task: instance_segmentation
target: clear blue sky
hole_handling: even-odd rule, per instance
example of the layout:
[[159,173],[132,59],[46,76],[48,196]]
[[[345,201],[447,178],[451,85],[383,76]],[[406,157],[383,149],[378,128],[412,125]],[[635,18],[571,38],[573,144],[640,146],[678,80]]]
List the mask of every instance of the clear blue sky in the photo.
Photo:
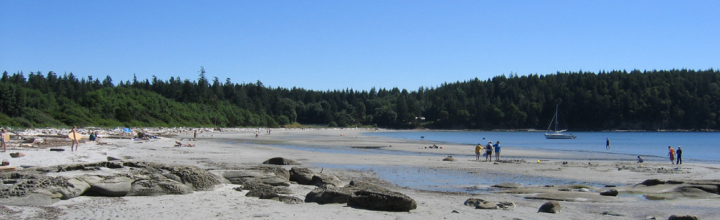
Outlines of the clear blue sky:
[[504,74],[549,74],[558,71],[642,70],[683,68],[703,70],[720,67],[720,1],[706,0],[678,1],[651,0],[555,1],[402,1],[398,0],[314,1],[230,1],[136,0],[104,1],[70,0],[64,1],[0,0],[0,71],[28,73],[53,71],[61,75],[70,72],[79,77],[112,78],[114,83],[132,79],[134,73],[140,79],[179,77],[197,81],[200,67],[204,66],[208,78],[218,77],[223,83],[227,77],[234,83],[262,81],[265,86],[322,90],[352,88],[356,90],[368,90],[373,87],[417,90],[420,86],[435,87],[445,82],[465,81],[477,77],[482,80]]

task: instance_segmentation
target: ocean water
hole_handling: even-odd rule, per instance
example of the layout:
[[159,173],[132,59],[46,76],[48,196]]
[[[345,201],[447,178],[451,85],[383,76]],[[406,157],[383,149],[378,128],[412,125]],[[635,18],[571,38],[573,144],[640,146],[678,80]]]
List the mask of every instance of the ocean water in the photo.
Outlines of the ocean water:
[[[701,162],[720,163],[720,133],[716,132],[565,132],[574,134],[577,139],[548,139],[544,137],[545,132],[502,132],[480,131],[404,131],[400,132],[380,132],[364,133],[368,135],[418,140],[474,145],[479,143],[484,145],[489,141],[500,141],[502,146],[511,147],[565,151],[594,152],[620,154],[635,156],[639,155],[655,157],[666,157],[668,152],[667,146],[672,146],[676,151],[678,146],[682,146],[683,152],[682,157],[684,162]],[[611,145],[610,150],[606,149],[606,138],[610,139]]]

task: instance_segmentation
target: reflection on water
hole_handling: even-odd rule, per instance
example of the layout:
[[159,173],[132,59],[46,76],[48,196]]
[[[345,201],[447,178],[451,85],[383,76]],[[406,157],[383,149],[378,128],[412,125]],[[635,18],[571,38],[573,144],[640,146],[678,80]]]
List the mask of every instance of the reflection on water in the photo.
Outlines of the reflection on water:
[[473,170],[461,170],[441,168],[431,168],[407,166],[388,166],[366,165],[348,165],[326,164],[317,163],[312,165],[325,168],[351,170],[375,173],[379,178],[402,187],[406,187],[414,189],[434,191],[451,192],[481,193],[489,191],[487,187],[501,183],[510,182],[525,185],[561,185],[580,184],[601,187],[609,183],[590,182],[524,175],[513,175],[509,174],[488,172]]

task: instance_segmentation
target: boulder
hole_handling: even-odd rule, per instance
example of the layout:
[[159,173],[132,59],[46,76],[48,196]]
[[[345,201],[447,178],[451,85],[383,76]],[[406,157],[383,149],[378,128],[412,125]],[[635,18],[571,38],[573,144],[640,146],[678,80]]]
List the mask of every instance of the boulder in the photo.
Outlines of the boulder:
[[494,203],[489,202],[485,201],[486,202],[481,202],[476,205],[475,208],[478,209],[498,209],[499,207]]
[[355,192],[351,198],[348,201],[347,205],[351,206],[364,208],[372,210],[389,211],[409,211],[417,208],[417,204],[415,200],[403,194],[397,192],[374,190],[361,190]]
[[327,174],[315,174],[312,178],[312,180],[316,186],[321,186],[332,185],[337,187],[341,187],[345,186],[343,182],[340,179],[333,175]]
[[517,188],[522,188],[524,187],[520,184],[514,183],[502,183],[494,185],[491,187],[502,188],[514,189]]
[[485,202],[485,200],[477,198],[471,198],[467,199],[464,203],[464,205],[469,206],[477,206],[477,204]]
[[315,202],[319,204],[342,203],[347,203],[349,199],[353,195],[354,191],[351,187],[337,187],[331,185],[319,187],[308,193],[305,198],[305,202],[307,203],[311,202]]
[[661,184],[665,184],[665,181],[663,181],[656,179],[649,179],[647,180],[646,180],[639,184],[641,184],[647,186],[652,186]]
[[314,185],[313,177],[316,173],[308,168],[296,167],[292,167],[289,172],[289,180],[297,182],[298,184],[307,185]]
[[447,157],[442,160],[444,161],[455,161],[455,159],[451,156],[447,156]]
[[54,191],[59,193],[62,194],[61,200],[65,200],[77,197],[81,195],[91,188],[91,186],[86,182],[82,180],[75,178],[69,178],[71,179],[67,179],[68,185],[64,186],[56,186],[50,187],[50,191]]
[[620,193],[615,189],[611,189],[607,190],[600,192],[600,195],[607,196],[616,196]]
[[343,182],[333,175],[327,174],[317,173],[307,168],[296,167],[292,167],[289,172],[289,180],[297,182],[298,184],[307,185],[313,185],[320,186],[331,185],[339,187],[345,186]]
[[118,176],[107,176],[89,175],[85,175],[79,178],[86,182],[90,185],[90,189],[86,192],[92,195],[112,197],[117,197],[126,196],[130,191],[132,187],[134,180],[128,177]]
[[560,213],[561,207],[559,202],[555,201],[550,201],[545,203],[539,208],[538,212],[553,213]]
[[275,158],[271,158],[263,162],[263,164],[284,165],[301,165],[301,163],[297,161],[294,160],[281,157],[273,157]]
[[671,215],[668,220],[697,220],[700,219],[696,216],[690,215]]
[[243,185],[247,183],[261,183],[269,185],[278,186],[290,186],[289,180],[283,171],[279,170],[285,170],[279,167],[275,168],[265,167],[256,167],[251,169],[235,171],[230,171],[223,173],[223,177],[227,179],[234,184],[239,184]]

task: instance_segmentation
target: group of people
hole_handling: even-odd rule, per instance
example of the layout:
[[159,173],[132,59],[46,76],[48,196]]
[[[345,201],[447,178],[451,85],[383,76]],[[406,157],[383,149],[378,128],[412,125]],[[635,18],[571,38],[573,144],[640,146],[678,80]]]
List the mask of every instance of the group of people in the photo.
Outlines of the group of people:
[[[678,146],[678,148],[676,152],[671,146],[668,146],[668,155],[672,164],[682,164],[682,151],[681,146]],[[675,156],[677,156],[677,160],[675,160]]]
[[480,159],[481,154],[484,149],[485,155],[484,153],[486,161],[488,161],[492,162],[492,156],[493,152],[495,153],[496,161],[500,161],[500,156],[501,148],[500,141],[498,141],[494,144],[490,141],[483,147],[479,142],[475,149],[476,156],[476,160],[479,161]]

